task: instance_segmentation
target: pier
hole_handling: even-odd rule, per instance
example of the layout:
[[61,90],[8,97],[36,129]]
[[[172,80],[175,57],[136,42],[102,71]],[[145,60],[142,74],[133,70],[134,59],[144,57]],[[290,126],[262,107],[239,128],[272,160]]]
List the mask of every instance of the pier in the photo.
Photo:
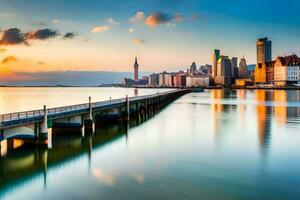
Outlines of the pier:
[[92,102],[91,96],[88,99],[88,103],[84,104],[73,105],[48,109],[46,105],[41,110],[37,110],[4,114],[0,115],[0,141],[8,139],[25,139],[33,142],[33,144],[45,144],[48,139],[48,130],[52,128],[52,130],[59,129],[70,131],[84,131],[84,134],[92,134],[96,122],[99,123],[113,123],[119,120],[129,120],[130,116],[138,115],[139,114],[143,115],[144,113],[154,111],[157,107],[162,108],[180,97],[192,91],[183,89],[181,90],[174,90],[166,92],[149,95],[133,97],[127,97],[118,99],[96,102]]

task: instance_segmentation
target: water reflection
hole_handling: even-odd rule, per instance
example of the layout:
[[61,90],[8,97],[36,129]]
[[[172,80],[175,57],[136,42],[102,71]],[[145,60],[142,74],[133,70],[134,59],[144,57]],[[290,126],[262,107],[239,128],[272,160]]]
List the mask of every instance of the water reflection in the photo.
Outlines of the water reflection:
[[[92,154],[93,150],[125,136],[128,141],[128,130],[145,122],[151,118],[158,111],[160,110],[156,109],[145,113],[137,115],[136,117],[132,117],[129,121],[123,120],[118,123],[111,124],[109,123],[96,122],[95,131],[94,135],[88,135],[84,136],[81,134],[71,132],[67,133],[64,129],[63,135],[62,133],[56,133],[51,136],[52,144],[52,149],[34,147],[23,145],[22,141],[18,140],[7,140],[3,142],[1,151],[4,151],[4,146],[6,150],[0,158],[0,192],[1,196],[10,189],[31,179],[36,176],[42,175],[44,178],[44,188],[47,189],[47,169],[59,166],[79,156],[86,154],[88,159],[88,173],[103,181],[109,185],[113,183],[113,178],[101,171],[101,169],[91,169]],[[141,179],[138,176],[137,179]]]

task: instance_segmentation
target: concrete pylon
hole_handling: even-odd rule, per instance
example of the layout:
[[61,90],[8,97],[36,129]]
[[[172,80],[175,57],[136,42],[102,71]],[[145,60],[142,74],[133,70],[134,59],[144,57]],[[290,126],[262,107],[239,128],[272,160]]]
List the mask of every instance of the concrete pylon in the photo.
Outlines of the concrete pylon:
[[90,95],[89,98],[89,119],[92,120],[93,119],[92,116],[92,100]]
[[94,130],[94,123],[92,113],[92,100],[90,96],[89,98],[89,110],[88,119],[86,120],[84,120],[84,133],[88,135],[89,135],[93,134]]
[[125,100],[126,98],[126,105],[125,103],[126,111],[126,116],[128,116],[129,118],[130,112],[130,107],[128,95],[127,94]]
[[44,105],[43,110],[44,115],[43,117],[43,121],[40,125],[40,130],[39,139],[40,141],[44,141],[48,139],[48,118],[47,114],[48,116],[46,105]]

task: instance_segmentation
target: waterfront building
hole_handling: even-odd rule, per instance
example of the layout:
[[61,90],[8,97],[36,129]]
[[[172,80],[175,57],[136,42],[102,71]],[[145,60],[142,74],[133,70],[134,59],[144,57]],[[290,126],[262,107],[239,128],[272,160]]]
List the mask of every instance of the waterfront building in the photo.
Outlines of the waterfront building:
[[274,70],[274,85],[283,86],[291,85],[300,83],[300,58],[296,55],[293,54],[293,55],[282,57],[277,57],[276,61],[275,59]]
[[186,86],[189,87],[201,86],[206,87],[210,85],[210,77],[206,75],[190,75],[186,77]]
[[257,49],[257,63],[271,62],[272,60],[272,42],[266,37],[267,38],[262,38],[258,39],[256,43]]
[[149,75],[149,79],[148,77],[149,82],[149,86],[156,87],[159,85],[159,75],[154,73],[154,74]]
[[255,84],[270,84],[274,79],[274,61],[272,61],[270,62],[258,63],[255,68],[254,76],[254,80]]
[[212,55],[212,79],[214,79],[217,75],[217,63],[220,57],[220,50],[216,49],[215,49]]
[[187,74],[183,72],[180,72],[175,75],[175,80],[174,84],[175,82],[175,87],[185,87],[186,85],[186,80]]
[[239,67],[239,79],[244,79],[248,78],[247,65],[246,59],[244,57],[240,60]]
[[230,85],[232,83],[231,68],[231,61],[228,56],[220,56],[220,57],[217,63],[217,76],[216,76],[214,81],[216,85]]
[[264,38],[258,39],[256,43],[257,47],[257,63],[255,69],[254,76],[254,80],[255,84],[269,84],[273,82],[274,78],[274,61],[272,61],[272,42],[268,40],[267,36],[266,38]]
[[238,86],[248,86],[252,85],[252,83],[251,79],[236,79],[235,81],[235,85]]
[[194,61],[190,67],[189,73],[196,73],[197,71],[197,67],[195,62]]
[[238,58],[236,57],[232,57],[231,62],[231,75],[234,79],[238,78]]
[[200,74],[203,74],[211,76],[212,74],[212,65],[206,64],[207,65],[200,66],[199,71]]
[[134,80],[137,81],[139,80],[139,65],[137,59],[137,57],[135,57],[134,70]]
[[159,74],[158,81],[159,79],[159,84],[157,84],[161,87],[173,87],[173,74],[169,73],[168,74],[165,70],[164,72]]

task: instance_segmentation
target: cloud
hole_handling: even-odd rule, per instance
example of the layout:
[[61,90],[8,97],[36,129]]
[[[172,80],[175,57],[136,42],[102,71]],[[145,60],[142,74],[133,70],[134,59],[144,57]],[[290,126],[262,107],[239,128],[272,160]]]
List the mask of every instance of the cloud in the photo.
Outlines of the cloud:
[[26,38],[30,40],[45,40],[51,38],[53,38],[59,35],[58,31],[52,30],[47,28],[45,29],[40,29],[35,31],[29,32],[26,34]]
[[121,23],[112,18],[108,18],[107,21],[109,24],[115,25],[119,25]]
[[40,65],[44,65],[45,63],[41,61],[36,64]]
[[162,12],[156,12],[152,14],[146,18],[145,23],[148,26],[154,27],[159,25],[162,24],[166,24],[172,21],[173,17],[173,16],[167,14]]
[[109,26],[95,26],[97,27],[92,28],[91,32],[96,33],[108,31],[110,28]]
[[53,23],[57,24],[57,23],[61,22],[57,19],[53,19],[52,22]]
[[0,48],[0,54],[2,54],[6,52],[6,49],[2,48]]
[[141,45],[145,43],[146,41],[142,39],[136,38],[132,40],[132,44],[135,45]]
[[2,36],[0,40],[0,45],[11,45],[26,44],[27,46],[27,43],[25,35],[20,29],[16,28],[12,28],[5,30],[2,34]]
[[129,28],[128,31],[129,33],[133,33],[134,31],[134,29],[133,28]]
[[5,57],[1,62],[2,64],[6,64],[12,62],[16,62],[18,60],[17,57],[13,56],[7,56],[9,57]]
[[75,35],[73,32],[70,32],[66,33],[63,37],[63,39],[72,39],[76,36]]
[[144,12],[137,12],[134,16],[129,19],[129,22],[132,23],[139,23],[144,21],[145,20],[145,16]]

